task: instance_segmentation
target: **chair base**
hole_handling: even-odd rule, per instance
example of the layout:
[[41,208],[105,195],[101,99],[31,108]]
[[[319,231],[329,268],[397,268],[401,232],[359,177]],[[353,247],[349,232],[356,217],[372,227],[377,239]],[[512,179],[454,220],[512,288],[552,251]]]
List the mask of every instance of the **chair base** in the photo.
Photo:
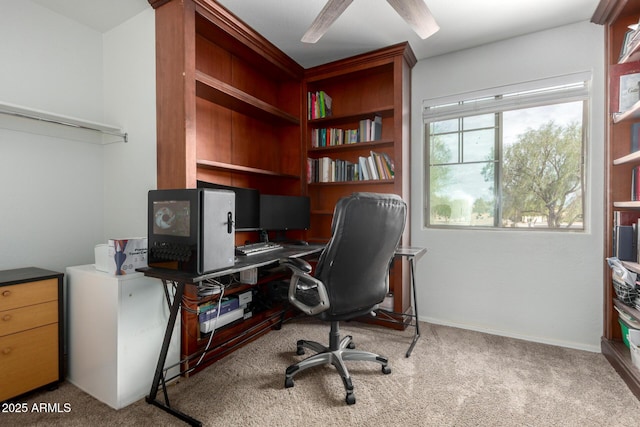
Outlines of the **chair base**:
[[344,362],[354,360],[375,362],[381,364],[381,369],[383,374],[390,374],[391,370],[388,364],[388,359],[377,354],[365,351],[356,350],[351,336],[346,336],[340,340],[339,327],[339,321],[331,321],[330,345],[327,347],[315,341],[299,340],[297,343],[297,355],[305,354],[305,347],[318,353],[288,367],[285,374],[285,388],[294,387],[293,376],[312,367],[329,364],[333,365],[341,376],[346,393],[345,400],[347,404],[355,404],[355,398],[351,378],[347,368]]

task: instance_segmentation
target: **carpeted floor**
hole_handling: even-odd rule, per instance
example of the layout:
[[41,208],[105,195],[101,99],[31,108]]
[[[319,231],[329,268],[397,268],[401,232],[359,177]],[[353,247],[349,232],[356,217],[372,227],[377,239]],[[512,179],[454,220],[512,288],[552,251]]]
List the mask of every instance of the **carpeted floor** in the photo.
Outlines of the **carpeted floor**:
[[[198,374],[169,387],[169,396],[174,407],[202,421],[205,426],[363,426],[382,425],[459,426],[635,426],[640,418],[640,404],[601,354],[545,345],[442,326],[421,323],[422,336],[409,359],[404,357],[414,329],[401,332],[354,322],[342,325],[342,333],[352,334],[358,348],[377,352],[389,357],[392,374],[383,376],[377,363],[349,362],[357,403],[349,406],[344,403],[345,395],[341,379],[332,367],[322,367],[303,372],[295,376],[295,387],[284,389],[284,369],[304,357],[295,355],[295,341],[301,338],[327,342],[329,326],[309,319],[298,319],[242,348]],[[35,393],[25,401],[30,408],[42,402],[58,403],[62,412],[67,404],[70,412],[44,413],[0,414],[0,425],[13,426],[160,426],[187,425],[142,400],[118,411],[114,410],[68,383],[64,383],[56,391]]]

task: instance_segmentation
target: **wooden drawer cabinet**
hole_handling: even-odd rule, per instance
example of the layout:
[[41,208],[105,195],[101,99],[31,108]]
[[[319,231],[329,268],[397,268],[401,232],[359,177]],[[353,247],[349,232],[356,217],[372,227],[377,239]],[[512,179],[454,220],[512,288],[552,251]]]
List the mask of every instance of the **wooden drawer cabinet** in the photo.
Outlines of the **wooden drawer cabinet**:
[[23,268],[11,270],[0,271],[0,401],[4,401],[44,386],[54,385],[63,378],[63,362],[62,285],[63,274],[37,268]]

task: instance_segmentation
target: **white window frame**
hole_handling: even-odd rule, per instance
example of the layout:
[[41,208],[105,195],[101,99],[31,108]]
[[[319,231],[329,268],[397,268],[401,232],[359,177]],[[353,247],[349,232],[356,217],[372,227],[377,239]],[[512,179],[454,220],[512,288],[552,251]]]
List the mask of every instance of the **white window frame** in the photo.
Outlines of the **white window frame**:
[[[500,113],[507,111],[553,104],[580,101],[585,102],[586,107],[583,112],[583,145],[582,149],[583,161],[582,185],[583,225],[582,229],[568,229],[542,228],[538,230],[587,232],[586,186],[587,178],[587,130],[590,125],[588,121],[592,74],[590,71],[575,73],[459,94],[422,100],[423,127],[424,131],[423,144],[425,154],[424,165],[425,172],[424,183],[426,189],[422,205],[423,218],[422,225],[429,228],[503,230],[509,229],[524,230],[524,228],[511,228],[500,226],[489,227],[428,225],[429,205],[430,186],[429,179],[431,165],[429,159],[430,154],[429,135],[429,123],[483,114]],[[500,155],[500,169],[502,166],[502,156]],[[499,146],[502,150],[502,140]],[[501,188],[498,195],[501,196]]]

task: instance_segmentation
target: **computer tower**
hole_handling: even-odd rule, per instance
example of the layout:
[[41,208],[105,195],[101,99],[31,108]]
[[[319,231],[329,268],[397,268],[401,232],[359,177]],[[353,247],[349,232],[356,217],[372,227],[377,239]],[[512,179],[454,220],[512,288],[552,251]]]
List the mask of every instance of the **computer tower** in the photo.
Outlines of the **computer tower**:
[[235,211],[235,195],[231,190],[193,189],[155,190],[149,191],[148,210],[148,263],[150,267],[172,268],[196,274],[204,274],[234,265],[235,229],[234,225]]

